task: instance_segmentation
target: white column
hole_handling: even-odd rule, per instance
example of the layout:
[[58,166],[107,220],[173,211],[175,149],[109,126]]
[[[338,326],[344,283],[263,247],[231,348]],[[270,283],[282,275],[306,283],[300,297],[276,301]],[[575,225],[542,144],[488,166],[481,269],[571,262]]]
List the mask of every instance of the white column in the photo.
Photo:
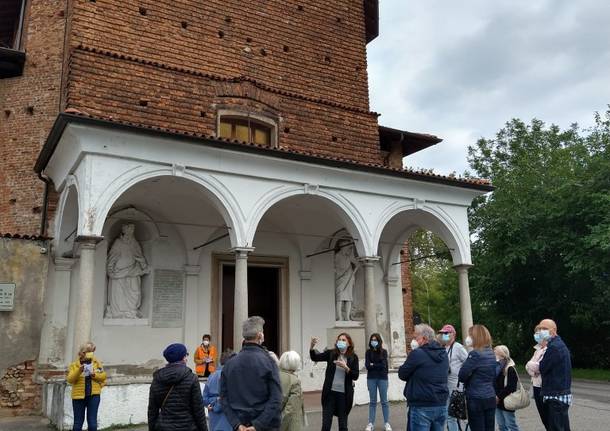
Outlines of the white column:
[[303,363],[308,358],[309,346],[310,341],[305,333],[305,327],[304,323],[307,318],[304,314],[305,309],[305,295],[309,292],[311,292],[311,284],[312,272],[309,270],[299,270],[300,284],[300,299],[299,303],[300,317],[300,324],[301,344],[301,352],[299,352],[301,355]]
[[39,359],[38,360],[39,364],[43,366],[50,366],[61,368],[65,366],[71,359],[71,351],[67,349],[68,344],[67,333],[69,309],[70,287],[72,270],[75,260],[71,258],[67,258],[55,257],[53,266],[54,271],[50,278],[45,294],[44,303],[44,322],[41,334]]
[[201,269],[200,265],[184,265],[185,275],[185,318],[183,332],[183,341],[189,351],[200,344],[200,337],[204,334],[198,334],[199,322],[199,311],[198,307],[199,301],[199,277]]
[[361,260],[364,270],[364,307],[365,329],[365,336],[367,341],[372,333],[377,332],[376,309],[376,299],[374,275],[374,265],[379,259],[379,257],[374,256],[372,257],[363,257]]
[[235,351],[239,351],[241,347],[242,337],[242,324],[248,317],[248,291],[247,274],[248,254],[254,250],[253,248],[239,247],[231,249],[235,254],[235,278],[234,301],[234,310],[233,345]]
[[454,268],[458,274],[459,293],[460,301],[461,324],[462,330],[462,340],[465,340],[468,335],[468,330],[473,324],[472,309],[470,295],[468,275],[468,270],[473,266],[468,264],[454,266]]
[[95,266],[95,252],[97,243],[101,241],[103,237],[87,236],[80,236],[76,239],[80,246],[80,257],[79,280],[78,290],[76,304],[76,311],[73,348],[75,355],[81,345],[91,339],[93,297]]
[[400,277],[396,276],[389,276],[385,278],[388,295],[388,302],[390,334],[390,339],[384,340],[386,347],[389,346],[390,364],[391,368],[396,368],[403,364],[406,358],[406,349],[404,317],[403,297],[401,281]]

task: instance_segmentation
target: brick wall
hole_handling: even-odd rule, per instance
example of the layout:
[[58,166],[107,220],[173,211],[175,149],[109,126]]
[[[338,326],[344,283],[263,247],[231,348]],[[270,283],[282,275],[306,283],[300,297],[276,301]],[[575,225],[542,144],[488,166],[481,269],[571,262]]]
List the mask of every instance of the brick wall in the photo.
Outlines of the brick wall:
[[33,170],[34,163],[56,117],[59,111],[61,78],[63,55],[66,0],[32,0],[27,2],[23,47],[27,54],[23,75],[15,78],[0,79],[0,232],[33,235],[39,234],[43,201],[44,183],[38,179]]
[[25,362],[9,367],[0,378],[0,412],[16,416],[35,413],[40,411],[41,407],[41,397],[42,395],[41,386],[34,381],[35,368],[34,367],[34,361],[25,361]]
[[401,261],[407,261],[401,264],[401,276],[403,296],[404,322],[407,344],[412,340],[414,326],[413,321],[413,305],[412,294],[411,277],[410,262],[408,262],[410,258],[408,242],[405,242],[401,251]]

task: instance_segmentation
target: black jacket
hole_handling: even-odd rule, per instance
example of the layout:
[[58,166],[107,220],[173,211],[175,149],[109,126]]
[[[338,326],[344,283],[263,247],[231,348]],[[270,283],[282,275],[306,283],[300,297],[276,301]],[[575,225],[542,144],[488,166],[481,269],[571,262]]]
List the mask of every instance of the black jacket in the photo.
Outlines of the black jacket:
[[174,363],[156,371],[153,375],[153,381],[150,388],[148,411],[148,427],[150,431],[207,431],[206,419],[201,391],[198,379],[191,369],[180,363]]
[[[327,364],[322,392],[321,401],[323,408],[326,406],[332,389],[332,385],[336,368],[334,362],[339,356],[338,351],[335,349],[322,351],[321,353],[311,348],[310,353],[310,359],[315,362],[326,361]],[[350,372],[346,373],[345,380],[346,414],[349,414],[352,407],[354,394],[354,381],[358,379],[359,375],[359,363],[357,355],[355,353],[347,357],[347,362]]]
[[371,379],[388,380],[388,355],[387,350],[383,348],[377,351],[372,349],[368,349],[365,354],[365,366],[367,370],[367,379]]
[[571,373],[572,367],[570,353],[566,345],[558,335],[550,339],[547,345],[547,349],[539,365],[540,372],[542,379],[541,395],[545,396],[562,395],[566,395],[571,393]]
[[220,395],[222,409],[231,426],[235,429],[240,425],[253,426],[258,431],[280,428],[281,422],[281,410],[283,399],[278,367],[265,349],[258,344],[246,343],[240,352],[223,366],[222,373]]
[[449,394],[447,385],[448,381],[449,365],[447,352],[444,347],[440,345],[435,341],[431,341],[412,351],[408,356],[406,362],[398,369],[398,377],[402,380],[407,382],[404,389],[404,394],[410,406],[425,407],[443,406],[446,405]]
[[[497,408],[507,411],[512,411],[505,408],[504,403],[504,399],[509,395],[517,390],[518,382],[518,378],[517,373],[514,366],[510,366],[507,370],[507,374],[505,375],[503,371],[500,372],[495,381],[495,391],[499,401]],[[506,378],[506,386],[505,383],[505,376]]]

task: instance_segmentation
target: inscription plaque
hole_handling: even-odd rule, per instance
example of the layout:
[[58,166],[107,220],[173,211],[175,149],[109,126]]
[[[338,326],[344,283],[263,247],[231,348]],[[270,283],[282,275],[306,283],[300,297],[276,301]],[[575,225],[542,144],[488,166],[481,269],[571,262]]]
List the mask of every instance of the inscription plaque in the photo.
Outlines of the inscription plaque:
[[184,271],[179,270],[159,269],[155,269],[153,280],[153,292],[152,327],[159,328],[169,328],[182,327],[184,319],[184,304],[185,292]]
[[0,311],[12,311],[14,308],[14,304],[15,284],[13,283],[0,283]]

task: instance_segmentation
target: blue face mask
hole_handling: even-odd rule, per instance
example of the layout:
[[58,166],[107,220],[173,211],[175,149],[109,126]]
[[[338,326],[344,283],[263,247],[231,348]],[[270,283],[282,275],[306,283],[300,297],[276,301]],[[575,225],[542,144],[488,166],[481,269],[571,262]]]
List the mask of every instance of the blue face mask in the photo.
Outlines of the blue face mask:
[[340,350],[343,351],[347,349],[347,342],[342,340],[338,340],[336,343],[336,347]]
[[551,338],[550,331],[546,329],[542,329],[541,328],[540,333],[541,340],[545,341]]
[[373,348],[377,348],[379,344],[380,343],[376,340],[372,340],[370,343],[371,347]]
[[542,337],[540,333],[539,332],[535,332],[534,336],[534,340],[539,344],[542,340]]
[[450,334],[446,333],[442,333],[441,336],[441,341],[445,342],[449,342],[451,337]]

